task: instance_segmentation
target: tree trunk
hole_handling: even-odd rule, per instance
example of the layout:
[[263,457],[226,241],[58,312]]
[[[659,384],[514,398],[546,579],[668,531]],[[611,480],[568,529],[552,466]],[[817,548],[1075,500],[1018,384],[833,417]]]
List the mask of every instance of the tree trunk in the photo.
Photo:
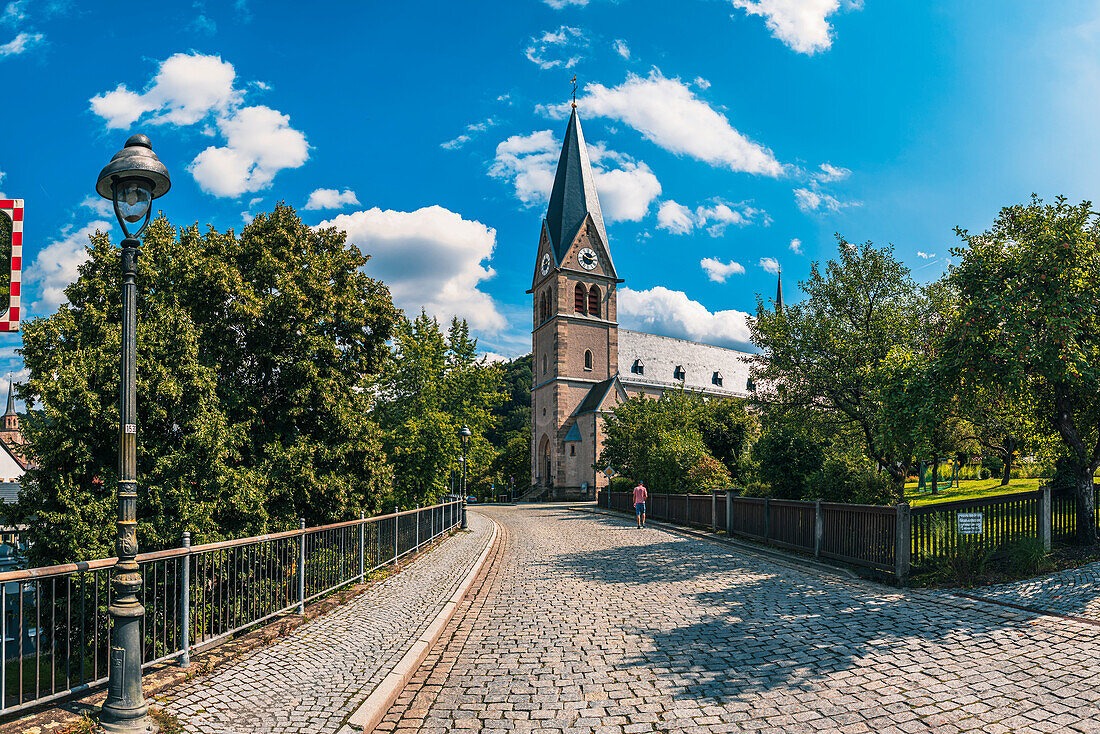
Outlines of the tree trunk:
[[1093,480],[1093,470],[1088,465],[1077,468],[1076,485],[1076,518],[1078,543],[1082,545],[1091,545],[1097,542],[1097,525],[1095,517],[1095,500]]
[[1001,486],[1006,486],[1010,483],[1013,456],[1014,456],[1017,443],[1012,436],[1006,436],[1004,443],[1005,447],[1004,468]]
[[932,468],[932,493],[935,494],[938,492],[938,471],[939,455],[933,455]]

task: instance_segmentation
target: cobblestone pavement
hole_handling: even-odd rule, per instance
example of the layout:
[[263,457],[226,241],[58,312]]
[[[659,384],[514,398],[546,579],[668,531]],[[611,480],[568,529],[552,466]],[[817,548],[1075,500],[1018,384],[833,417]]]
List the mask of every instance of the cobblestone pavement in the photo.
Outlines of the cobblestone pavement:
[[1100,628],[929,592],[896,590],[777,563],[733,549],[655,529],[634,529],[628,520],[541,506],[481,509],[500,523],[502,536],[461,609],[377,731],[426,734],[470,730],[601,734],[645,732],[876,732],[1100,732]]
[[484,516],[468,514],[471,533],[460,533],[402,570],[341,607],[295,630],[290,635],[212,673],[171,690],[166,701],[156,702],[178,716],[187,732],[210,734],[299,733],[319,734],[337,732],[346,718],[358,708],[431,621],[480,554],[491,534],[491,524]]
[[1078,617],[1100,622],[1100,561],[1079,568],[1053,573],[1041,578],[964,590],[966,594],[996,601]]

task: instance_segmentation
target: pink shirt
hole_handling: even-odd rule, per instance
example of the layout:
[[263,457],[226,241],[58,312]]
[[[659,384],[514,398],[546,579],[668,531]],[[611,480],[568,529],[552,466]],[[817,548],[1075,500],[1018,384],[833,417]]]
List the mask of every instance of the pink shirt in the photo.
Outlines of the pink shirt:
[[647,498],[647,491],[644,485],[640,484],[633,489],[633,502],[636,504],[645,502]]

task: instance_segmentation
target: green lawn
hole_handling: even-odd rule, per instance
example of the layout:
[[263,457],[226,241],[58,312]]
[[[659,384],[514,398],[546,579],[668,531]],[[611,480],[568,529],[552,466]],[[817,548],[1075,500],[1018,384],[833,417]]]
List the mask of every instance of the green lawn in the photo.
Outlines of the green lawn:
[[912,507],[941,502],[980,498],[1017,492],[1033,491],[1050,480],[1038,479],[1012,479],[1007,487],[1001,487],[1000,478],[984,480],[961,480],[958,487],[945,487],[946,481],[940,481],[941,490],[934,494],[929,490],[920,491],[916,490],[917,482],[906,483],[906,499]]

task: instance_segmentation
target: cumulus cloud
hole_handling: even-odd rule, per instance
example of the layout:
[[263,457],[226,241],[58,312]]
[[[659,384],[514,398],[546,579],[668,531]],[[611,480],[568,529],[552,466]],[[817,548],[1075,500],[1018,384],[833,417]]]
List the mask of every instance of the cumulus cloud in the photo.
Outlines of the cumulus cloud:
[[835,196],[825,192],[815,185],[811,185],[809,188],[801,187],[793,190],[798,208],[805,213],[811,213],[819,211],[827,211],[836,212],[848,207],[860,206],[863,202],[855,201],[842,201]]
[[797,238],[792,238],[789,244],[789,249],[796,254],[800,255],[804,254],[802,248],[802,241]]
[[92,235],[97,231],[109,232],[112,224],[106,220],[93,221],[77,230],[67,227],[62,230],[61,237],[48,244],[39,252],[34,261],[25,271],[24,280],[37,291],[37,299],[30,307],[30,312],[40,315],[55,311],[59,305],[66,301],[64,289],[78,278],[78,267],[87,260],[86,248]]
[[42,33],[36,33],[20,32],[10,41],[4,44],[0,45],[0,58],[5,57],[19,55],[39,45],[44,41],[45,37]]
[[693,80],[692,84],[698,88],[705,91],[710,88],[711,84],[708,80],[700,76],[698,76]]
[[105,120],[108,128],[125,129],[149,113],[149,124],[187,126],[203,123],[203,134],[220,134],[226,143],[221,146],[210,146],[198,154],[187,168],[204,191],[219,197],[236,197],[268,187],[281,169],[301,167],[309,157],[305,135],[292,127],[288,116],[266,106],[242,106],[244,94],[237,86],[234,66],[217,56],[178,53],[165,60],[144,92],[138,93],[121,84],[113,90],[96,95],[90,101],[92,111]]
[[771,222],[764,211],[747,205],[743,203],[733,204],[717,201],[710,206],[699,205],[694,211],[672,200],[666,200],[658,207],[658,227],[674,234],[688,234],[696,228],[706,228],[711,237],[721,236],[729,225],[743,226],[752,223],[758,219],[766,225]]
[[542,69],[546,70],[558,67],[573,68],[583,57],[583,51],[588,45],[588,39],[580,28],[561,25],[557,31],[546,31],[540,37],[532,38],[525,52],[526,57]]
[[730,275],[738,274],[742,274],[746,271],[743,266],[736,262],[732,261],[725,263],[715,258],[707,258],[701,259],[700,264],[706,273],[711,281],[724,283]]
[[[661,193],[661,186],[657,178],[645,163],[608,149],[600,144],[589,144],[588,151],[603,213],[607,221],[639,221],[646,215],[652,203]],[[525,135],[511,136],[498,145],[490,173],[493,177],[507,181],[514,187],[516,197],[526,206],[543,206],[548,202],[561,145],[549,129]]]
[[90,210],[100,217],[114,217],[113,203],[109,200],[99,196],[86,195],[79,205]]
[[779,273],[780,269],[780,264],[775,258],[767,257],[762,257],[757,264],[767,272],[773,274]]
[[936,257],[936,253],[927,253],[920,251],[917,252],[918,257],[926,260],[931,259]]
[[846,168],[834,166],[829,163],[822,163],[819,167],[819,172],[814,174],[813,178],[820,183],[825,183],[847,179],[851,174],[851,170]]
[[747,324],[748,313],[739,311],[727,310],[712,312],[700,303],[691,299],[682,291],[673,291],[661,286],[639,291],[624,287],[618,290],[618,316],[624,327],[653,333],[699,341],[720,346],[743,347],[750,343],[750,334]]
[[476,221],[463,219],[459,214],[436,205],[409,212],[373,209],[340,215],[321,223],[319,227],[335,227],[348,233],[348,239],[371,258],[364,269],[370,276],[383,280],[389,287],[395,303],[408,312],[415,313],[423,308],[444,320],[453,315],[467,319],[472,328],[494,333],[508,326],[491,297],[477,288],[479,284],[495,275],[494,271],[482,263],[491,258],[496,242],[496,230]]
[[464,133],[459,135],[453,139],[440,144],[442,148],[450,150],[460,148],[472,139],[476,135],[498,124],[496,119],[491,117],[483,121],[467,125]]
[[627,44],[624,40],[618,39],[614,41],[614,47],[617,53],[624,59],[629,59],[631,55],[630,50]]
[[[668,79],[655,69],[645,78],[630,73],[624,83],[612,88],[599,84],[586,85],[584,97],[579,101],[587,114],[611,118],[632,127],[650,141],[671,152],[692,157],[710,164],[735,171],[777,177],[785,171],[770,150],[752,141],[732,127],[727,118],[695,95],[688,85],[677,78]],[[541,107],[542,111],[560,116],[569,114],[569,104]]]
[[359,205],[359,201],[354,191],[346,188],[342,193],[336,189],[328,189],[320,188],[315,190],[310,194],[307,202],[303,208],[305,210],[338,209],[346,206]]
[[[841,0],[731,0],[732,5],[749,15],[763,17],[767,28],[771,31],[772,35],[796,52],[810,55],[830,48],[832,41],[832,27],[828,21],[829,16],[839,12],[842,6]],[[844,9],[856,9],[862,6],[862,0],[844,0]]]
[[560,10],[568,6],[574,6],[583,7],[588,4],[589,0],[544,0],[545,3],[552,8]]
[[8,3],[0,13],[0,24],[9,25],[14,25],[26,19],[27,15],[26,10],[27,0],[14,0]]

